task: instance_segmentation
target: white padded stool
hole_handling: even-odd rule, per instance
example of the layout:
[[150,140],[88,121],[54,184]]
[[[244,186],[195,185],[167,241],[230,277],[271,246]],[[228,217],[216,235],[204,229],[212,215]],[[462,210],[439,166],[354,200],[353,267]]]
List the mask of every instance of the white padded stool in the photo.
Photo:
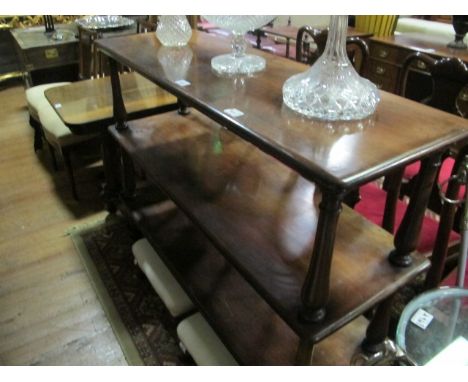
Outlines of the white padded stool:
[[133,244],[132,251],[139,266],[148,279],[151,284],[166,306],[172,316],[177,317],[190,311],[195,309],[192,302],[185,292],[148,241],[147,239],[141,239]]
[[26,96],[27,104],[29,112],[31,118],[38,122],[40,121],[39,116],[39,110],[45,105],[50,105],[44,94],[45,91],[51,88],[66,85],[71,83],[69,82],[59,82],[55,83],[51,83],[40,85],[35,86],[30,88],[26,90]]
[[181,321],[177,328],[177,333],[181,342],[193,358],[197,365],[202,366],[238,366],[237,362],[207,322],[200,313],[196,313]]
[[44,95],[44,91],[51,88],[68,84],[71,82],[58,82],[56,83],[52,83],[40,85],[35,86],[30,88],[25,91],[28,109],[30,118],[29,117],[29,122],[35,133],[34,138],[34,150],[36,151],[42,149],[42,132],[39,115],[39,110],[48,105],[49,103]]

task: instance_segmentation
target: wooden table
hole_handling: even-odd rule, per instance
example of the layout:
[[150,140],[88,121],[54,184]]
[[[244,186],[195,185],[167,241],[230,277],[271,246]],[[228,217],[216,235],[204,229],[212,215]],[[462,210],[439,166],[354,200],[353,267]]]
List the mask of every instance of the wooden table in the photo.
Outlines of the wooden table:
[[[299,27],[293,26],[283,25],[270,27],[268,26],[261,28],[261,31],[267,34],[278,37],[285,38],[286,40],[286,57],[289,57],[290,41],[293,40],[295,41],[297,38],[297,34],[299,30]],[[359,37],[364,38],[369,37],[373,34],[358,31],[352,27],[348,27],[348,36],[355,37]],[[257,40],[257,48],[261,49],[261,42],[259,38]]]
[[[307,120],[283,106],[281,88],[287,77],[306,69],[305,65],[257,51],[267,62],[266,70],[250,78],[222,78],[211,71],[210,58],[231,49],[224,41],[205,33],[194,32],[190,44],[193,54],[192,63],[181,83],[167,78],[158,60],[159,43],[153,35],[140,35],[97,42],[99,48],[110,57],[113,78],[117,79],[117,63],[127,65],[178,97],[180,102],[196,109],[187,115],[161,115],[128,123],[117,80],[113,82],[117,123],[110,131],[128,157],[143,167],[150,182],[164,191],[178,207],[147,205],[133,208],[140,226],[155,247],[162,250],[162,256],[223,340],[242,363],[283,363],[309,364],[315,343],[324,344],[341,331],[372,306],[384,301],[367,333],[365,349],[378,349],[386,335],[386,310],[392,294],[428,266],[428,262],[414,251],[431,187],[435,177],[439,154],[450,145],[468,136],[468,121],[384,92],[375,115],[364,121],[345,123],[331,123]],[[396,238],[341,205],[346,195],[366,183],[419,159],[423,161],[420,179]],[[233,108],[241,112],[237,117],[229,114]],[[256,334],[265,334],[270,342],[258,338]],[[259,356],[259,342],[266,353]]]
[[[109,149],[109,136],[107,127],[114,122],[113,109],[114,108],[110,76],[96,79],[85,80],[46,90],[44,94],[63,122],[73,133],[78,135],[99,134],[101,138],[104,171],[108,179],[112,179],[115,170],[113,162],[113,151]],[[176,98],[151,82],[136,73],[123,73],[119,77],[122,88],[123,101],[127,107],[129,120],[172,110],[178,107]],[[113,183],[106,183],[103,192],[109,210],[113,211],[114,207],[108,190],[113,187]]]
[[[114,122],[112,90],[110,76],[101,78],[79,81],[66,85],[49,89],[44,92],[47,99],[54,108],[64,123],[75,134],[82,135],[99,133],[103,131],[107,131],[107,127]],[[119,78],[121,83],[123,99],[127,109],[129,120],[175,109],[177,100],[174,96],[160,88],[137,73],[122,73]]]
[[28,87],[46,82],[60,81],[67,80],[72,81],[78,79],[78,39],[76,38],[77,30],[75,25],[71,24],[60,24],[55,26],[56,32],[59,32],[62,37],[61,39],[54,39],[54,33],[45,33],[44,26],[14,29],[10,31],[14,38],[18,55],[20,59],[21,68],[25,74],[25,87]]

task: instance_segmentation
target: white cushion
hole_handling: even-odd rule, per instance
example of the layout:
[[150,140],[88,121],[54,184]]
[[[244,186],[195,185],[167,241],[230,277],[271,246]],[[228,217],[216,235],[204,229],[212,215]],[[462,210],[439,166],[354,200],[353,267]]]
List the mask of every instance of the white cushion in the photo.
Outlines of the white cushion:
[[49,103],[44,94],[46,90],[51,88],[66,85],[71,83],[69,82],[59,82],[57,83],[51,83],[40,85],[35,86],[30,88],[26,90],[26,95],[27,103],[30,114],[35,120],[39,121],[38,111],[44,103],[50,104]]
[[132,251],[139,266],[172,315],[176,317],[188,312],[194,309],[193,303],[161,259],[157,253],[146,239],[141,239],[133,244]]
[[92,137],[88,135],[79,135],[73,134],[69,128],[64,124],[52,106],[48,103],[40,105],[38,112],[39,118],[46,140],[60,150],[62,147],[79,143],[90,139]]
[[238,364],[234,358],[207,322],[200,313],[196,313],[180,322],[177,328],[177,333],[182,343],[195,361],[197,365],[204,366],[237,366]]

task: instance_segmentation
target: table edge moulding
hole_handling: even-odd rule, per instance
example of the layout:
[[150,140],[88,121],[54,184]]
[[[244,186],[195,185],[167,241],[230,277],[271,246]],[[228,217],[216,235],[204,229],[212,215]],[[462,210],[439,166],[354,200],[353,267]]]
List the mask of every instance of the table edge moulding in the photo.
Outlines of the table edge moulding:
[[[230,50],[226,41],[195,30],[189,46],[194,56],[179,80],[170,79],[157,57],[159,43],[153,34],[130,36],[98,41],[97,46],[109,58],[116,124],[108,132],[109,136],[105,141],[110,162],[124,167],[123,196],[132,196],[134,192],[132,161],[144,169],[150,183],[162,189],[221,253],[299,336],[299,343],[294,362],[308,365],[315,345],[352,320],[366,309],[381,303],[376,315],[377,319],[384,316],[394,292],[428,266],[428,261],[414,253],[430,191],[435,178],[441,152],[451,144],[468,137],[468,123],[462,119],[396,96],[383,92],[381,102],[374,116],[366,120],[349,123],[315,121],[302,118],[282,105],[281,86],[290,75],[306,70],[306,65],[256,51],[268,61],[266,71],[249,78],[225,78],[216,76],[211,70],[210,59],[216,55]],[[315,238],[308,248],[305,261],[300,265],[285,264],[282,252],[268,265],[267,240],[252,236],[251,247],[237,251],[228,239],[242,243],[241,219],[249,220],[247,211],[251,210],[263,217],[271,216],[271,205],[249,204],[247,194],[235,221],[226,223],[227,205],[191,184],[192,177],[184,177],[192,164],[184,155],[175,158],[169,147],[176,152],[182,148],[195,156],[197,147],[207,147],[206,136],[226,142],[226,150],[234,146],[231,161],[219,163],[221,176],[238,162],[246,162],[254,171],[269,167],[270,175],[258,179],[276,186],[273,197],[286,196],[286,200],[295,200],[287,193],[288,187],[271,174],[291,173],[309,187],[317,186],[321,194],[321,201],[313,215],[316,221]],[[333,253],[340,250],[340,236],[334,249],[336,235],[343,235],[342,228],[349,216],[360,221],[365,227],[387,243],[382,250],[386,253],[375,270],[375,279],[385,268],[389,277],[381,292],[371,288],[371,294],[342,311],[334,304],[341,299],[335,293],[336,283],[345,282],[331,278],[339,267],[335,264],[345,257]],[[422,167],[414,196],[410,203],[391,250],[392,237],[380,228],[364,222],[351,210],[341,204],[347,193],[365,183],[421,158]],[[119,63],[127,66],[179,98],[179,114],[164,114],[128,123],[117,70]],[[286,294],[288,301],[282,300],[280,284],[273,274],[270,280],[251,264],[252,258],[264,265],[279,268],[297,276],[291,277],[293,294]],[[386,337],[386,320],[373,321],[369,326],[364,347],[377,350]],[[119,193],[119,176],[106,172],[109,195]],[[255,159],[244,158],[240,147],[250,147]],[[300,236],[302,231],[288,226],[289,234]],[[154,140],[142,140],[137,134],[154,135]],[[150,230],[145,232],[153,245],[158,246]],[[266,219],[259,227],[274,227],[274,223]],[[228,111],[233,108],[242,113],[234,116]],[[224,237],[216,222],[228,231]],[[389,264],[384,258],[391,251]],[[158,163],[162,159],[169,169]],[[171,269],[171,259],[165,259]]]

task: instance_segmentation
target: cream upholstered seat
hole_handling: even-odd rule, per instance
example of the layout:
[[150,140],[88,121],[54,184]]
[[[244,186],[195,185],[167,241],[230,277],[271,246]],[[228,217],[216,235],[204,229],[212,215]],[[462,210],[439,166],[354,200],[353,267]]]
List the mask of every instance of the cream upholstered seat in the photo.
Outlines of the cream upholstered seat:
[[132,251],[139,266],[148,279],[151,284],[166,306],[173,317],[178,317],[195,309],[192,302],[185,292],[148,241],[147,239],[141,239],[133,244]]
[[64,124],[52,106],[45,97],[44,91],[53,87],[62,86],[70,83],[68,82],[64,82],[34,86],[26,91],[26,96],[31,119],[38,123],[37,127],[33,125],[36,130],[35,142],[34,147],[38,149],[38,144],[37,139],[41,140],[43,135],[49,147],[52,158],[53,166],[57,170],[57,164],[55,156],[55,150],[62,155],[70,181],[73,197],[78,200],[76,189],[70,155],[73,146],[82,142],[95,138],[94,135],[79,136],[72,133],[68,127]]
[[204,366],[236,366],[238,364],[232,355],[224,345],[210,326],[200,313],[196,313],[180,322],[177,328],[177,333],[181,342],[193,358],[197,365]]
[[65,85],[70,83],[68,82],[58,82],[56,83],[50,83],[36,86],[29,88],[25,91],[26,95],[27,105],[30,117],[29,122],[31,126],[35,131],[34,142],[34,150],[36,151],[42,149],[42,132],[39,119],[39,109],[43,106],[48,103],[47,99],[45,98],[44,91],[51,88]]
[[71,82],[58,82],[56,83],[51,83],[40,85],[35,86],[30,88],[26,90],[26,96],[27,104],[30,116],[32,118],[39,123],[39,116],[38,112],[42,105],[49,104],[49,103],[44,94],[45,91],[51,88],[66,85]]

